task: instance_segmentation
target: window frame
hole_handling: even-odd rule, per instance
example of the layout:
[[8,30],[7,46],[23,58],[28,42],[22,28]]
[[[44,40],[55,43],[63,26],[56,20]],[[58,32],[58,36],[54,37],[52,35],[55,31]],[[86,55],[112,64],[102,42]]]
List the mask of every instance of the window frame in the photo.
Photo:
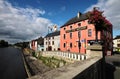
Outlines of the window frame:
[[70,48],[72,48],[72,43],[70,43]]
[[64,43],[63,45],[64,49],[66,47],[66,43]]
[[54,45],[54,41],[52,41],[52,45]]
[[88,37],[91,37],[92,35],[92,29],[88,29]]
[[71,24],[70,29],[72,29],[72,25]]
[[81,26],[81,23],[78,23],[78,26]]
[[66,35],[64,33],[63,38],[66,39]]

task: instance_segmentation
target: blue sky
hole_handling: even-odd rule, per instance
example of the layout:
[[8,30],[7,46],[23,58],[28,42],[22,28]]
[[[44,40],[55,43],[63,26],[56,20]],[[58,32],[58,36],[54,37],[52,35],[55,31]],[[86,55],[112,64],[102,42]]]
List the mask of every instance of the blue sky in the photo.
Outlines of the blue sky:
[[42,17],[50,19],[53,23],[55,23],[60,26],[64,24],[67,20],[75,16],[76,16],[77,12],[79,11],[83,13],[85,10],[93,4],[96,4],[97,2],[97,0],[49,0],[51,1],[45,0],[7,0],[14,6],[26,8],[28,7],[40,9],[45,11],[45,13],[46,14],[42,15]]
[[113,25],[113,36],[120,35],[120,8],[118,8],[120,4],[120,1],[118,0],[48,0],[50,1],[46,0],[0,0],[0,39],[3,39],[10,42],[11,43],[26,41],[28,41],[34,39],[35,39],[41,36],[44,36],[49,32],[47,31],[49,26],[53,26],[54,24],[58,25],[58,27],[62,26],[63,24],[71,18],[75,16],[76,16],[79,11],[83,13],[84,13],[93,9],[93,7],[99,7],[100,9],[100,10],[104,11],[104,15]]

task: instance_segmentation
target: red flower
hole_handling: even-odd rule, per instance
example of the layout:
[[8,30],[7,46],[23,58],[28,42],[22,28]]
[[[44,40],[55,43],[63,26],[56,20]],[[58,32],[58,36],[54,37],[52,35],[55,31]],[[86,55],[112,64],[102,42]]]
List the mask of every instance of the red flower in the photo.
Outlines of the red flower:
[[103,11],[99,11],[99,10],[95,8],[91,11],[89,12],[88,13],[89,22],[96,25],[96,27],[100,27],[98,26],[102,27],[106,27],[105,28],[109,26],[113,26],[112,25],[103,15]]

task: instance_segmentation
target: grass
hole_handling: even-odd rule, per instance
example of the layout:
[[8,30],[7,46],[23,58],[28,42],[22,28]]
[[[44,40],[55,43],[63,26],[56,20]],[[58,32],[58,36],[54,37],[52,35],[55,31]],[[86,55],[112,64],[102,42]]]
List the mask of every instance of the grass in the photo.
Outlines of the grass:
[[54,57],[46,57],[40,56],[39,59],[42,60],[43,63],[48,66],[52,68],[56,68],[66,65],[66,61],[62,60],[63,59],[58,59],[53,56]]

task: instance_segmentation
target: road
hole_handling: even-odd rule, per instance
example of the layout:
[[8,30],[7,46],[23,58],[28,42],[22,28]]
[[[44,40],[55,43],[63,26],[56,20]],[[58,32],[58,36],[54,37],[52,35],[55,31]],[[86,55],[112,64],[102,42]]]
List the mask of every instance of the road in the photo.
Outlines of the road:
[[118,54],[116,54],[112,56],[108,56],[104,59],[106,59],[106,67],[105,65],[106,69],[106,79],[120,79],[120,55]]
[[10,47],[6,48],[0,48],[0,79],[26,79],[27,75],[25,71],[24,64],[23,63],[22,54],[21,56],[22,52],[18,49],[12,48],[13,47]]

